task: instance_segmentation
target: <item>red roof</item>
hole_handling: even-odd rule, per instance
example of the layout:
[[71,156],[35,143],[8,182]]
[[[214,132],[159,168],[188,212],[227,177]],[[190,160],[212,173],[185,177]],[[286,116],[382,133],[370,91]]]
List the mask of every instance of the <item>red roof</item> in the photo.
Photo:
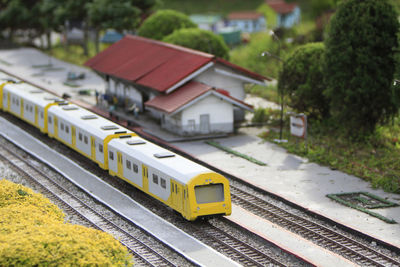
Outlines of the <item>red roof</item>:
[[211,91],[220,96],[229,99],[229,101],[234,103],[237,105],[241,105],[249,109],[252,109],[252,106],[230,96],[228,92],[224,90],[218,89],[215,90],[214,88],[199,82],[191,81],[181,87],[177,90],[168,95],[160,95],[146,102],[145,105],[162,111],[168,113],[172,113],[187,104],[193,101],[197,98],[206,93]]
[[210,54],[191,49],[158,41],[136,36],[126,35],[125,37],[86,62],[85,65],[101,73],[119,78],[163,92],[180,82],[209,63],[215,62],[219,62],[235,70],[243,73],[256,80],[262,81],[269,79],[255,73],[247,70],[225,60],[218,58]]
[[231,20],[254,20],[259,18],[263,14],[253,11],[243,11],[241,12],[233,12],[228,15],[228,19]]
[[297,5],[296,3],[286,3],[285,1],[281,0],[267,0],[266,3],[276,12],[280,14],[285,14],[293,12],[293,11]]
[[182,47],[140,37],[128,35],[122,39],[86,62],[85,65],[99,72],[127,80],[139,84],[156,89],[158,91],[163,92],[184,78],[208,63],[215,57],[213,55]]

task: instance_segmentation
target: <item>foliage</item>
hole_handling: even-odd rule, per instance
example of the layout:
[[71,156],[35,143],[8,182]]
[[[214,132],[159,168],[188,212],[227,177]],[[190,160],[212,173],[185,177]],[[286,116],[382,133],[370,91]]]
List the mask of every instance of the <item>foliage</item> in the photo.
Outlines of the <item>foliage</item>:
[[261,54],[265,51],[267,51],[278,56],[279,52],[281,58],[284,58],[286,53],[290,50],[290,45],[283,43],[281,49],[279,49],[280,43],[272,38],[268,33],[263,32],[257,33],[251,35],[250,43],[239,47],[231,51],[230,56],[232,63],[236,64],[240,66],[269,77],[278,77],[278,74],[280,66],[280,61],[274,58],[270,57],[262,57]]
[[293,51],[284,62],[282,70],[279,75],[278,90],[289,97],[291,107],[298,112],[302,112],[309,116],[317,118],[325,118],[328,114],[328,102],[323,93],[325,86],[323,80],[323,71],[322,67],[323,63],[324,45],[321,43],[311,43],[301,46],[300,46]]
[[275,126],[279,125],[280,119],[280,111],[279,109],[265,108],[256,108],[254,112],[254,117],[253,115],[252,122],[255,123],[267,123],[271,126]]
[[130,1],[116,0],[95,0],[92,2],[87,4],[88,12],[88,16],[90,24],[98,29],[106,29],[110,28],[120,32],[124,30],[133,30],[138,25],[139,19],[140,9],[134,6]]
[[276,26],[278,21],[277,20],[278,18],[276,13],[270,6],[265,3],[264,3],[258,7],[257,10],[259,12],[263,14],[266,20],[266,22],[267,28],[272,29],[274,29]]
[[225,43],[221,36],[217,35],[210,31],[194,28],[196,29],[183,29],[177,30],[163,39],[162,41],[179,45],[193,49],[198,50],[209,53],[221,58],[228,59],[229,57],[229,49]]
[[93,229],[84,227],[79,225],[65,224],[54,224],[43,226],[32,226],[24,230],[11,233],[7,235],[0,235],[0,266],[91,266],[123,266],[132,265],[131,260],[126,248],[123,246],[109,234]]
[[310,7],[312,11],[311,14],[313,18],[316,18],[324,13],[325,12],[334,9],[336,6],[335,0],[311,0],[310,3]]
[[46,198],[21,185],[13,183],[3,179],[0,184],[0,266],[86,266],[90,265],[115,266],[123,266],[132,265],[131,256],[127,253],[127,249],[110,235],[100,231],[79,226],[63,223],[64,217],[63,212]]
[[216,13],[225,15],[233,11],[254,10],[266,0],[245,0],[247,1],[239,0],[204,0],[200,1],[196,0],[163,0],[163,7],[179,11],[188,14]]
[[393,80],[394,66],[394,50],[399,46],[396,37],[399,27],[397,16],[392,6],[388,4],[386,0],[348,0],[341,3],[336,13],[332,18],[326,42],[325,73],[327,89],[326,94],[330,101],[330,107],[332,115],[336,122],[342,124],[349,134],[353,135],[373,132],[377,123],[386,121],[398,111],[398,104],[395,98],[395,91],[391,86]]
[[159,10],[153,15],[146,19],[141,26],[138,31],[138,35],[141,36],[158,40],[161,40],[165,37],[171,34],[176,30],[186,28],[197,28],[197,25],[190,20],[189,17],[182,13],[172,10]]
[[245,86],[245,90],[247,94],[248,93],[252,95],[258,96],[267,100],[278,103],[279,102],[277,88],[276,84],[270,84],[266,86],[259,85],[247,86]]

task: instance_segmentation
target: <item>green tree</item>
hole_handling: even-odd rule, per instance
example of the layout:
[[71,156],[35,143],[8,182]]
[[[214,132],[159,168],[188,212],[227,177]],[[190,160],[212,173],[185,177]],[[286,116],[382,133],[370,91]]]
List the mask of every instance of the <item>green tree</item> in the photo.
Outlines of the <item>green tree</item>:
[[130,1],[118,0],[95,0],[87,5],[89,22],[96,30],[96,52],[99,53],[99,34],[100,30],[104,30],[110,28],[114,29],[117,31],[121,32],[124,30],[134,30],[137,26],[139,21],[140,9],[133,5]]
[[138,31],[138,35],[144,37],[159,40],[161,40],[165,37],[171,34],[176,30],[184,28],[197,28],[197,25],[190,20],[189,17],[182,13],[172,10],[160,10],[153,15],[146,19],[141,26]]
[[326,95],[330,100],[330,110],[335,121],[343,125],[349,134],[369,133],[373,132],[377,124],[385,121],[398,112],[398,107],[395,100],[395,93],[391,86],[394,72],[394,49],[399,48],[396,36],[399,26],[396,13],[391,5],[385,0],[348,0],[341,2],[336,13],[332,19],[329,27],[328,36],[325,42],[326,47],[325,62],[325,78],[327,87]]
[[[0,13],[0,25],[3,30],[7,29],[9,33],[8,37],[12,41],[15,31],[19,29],[26,30],[36,30],[36,32],[31,32],[30,35],[32,34],[36,35],[40,34],[41,29],[39,21],[39,16],[36,15],[39,13],[38,7],[40,2],[32,0],[27,1],[19,0],[8,0],[1,3],[2,9]],[[30,36],[31,38],[36,36]]]
[[164,38],[162,41],[198,50],[209,53],[221,58],[228,59],[229,57],[229,49],[225,43],[221,36],[217,35],[210,31],[199,29],[181,29],[175,31],[171,34]]
[[325,86],[323,80],[323,67],[324,43],[310,43],[305,45],[301,46],[294,50],[284,62],[282,70],[280,73],[278,81],[278,90],[288,96],[290,101],[290,106],[299,112],[302,112],[309,116],[316,118],[325,118],[329,114],[328,103],[323,93]]

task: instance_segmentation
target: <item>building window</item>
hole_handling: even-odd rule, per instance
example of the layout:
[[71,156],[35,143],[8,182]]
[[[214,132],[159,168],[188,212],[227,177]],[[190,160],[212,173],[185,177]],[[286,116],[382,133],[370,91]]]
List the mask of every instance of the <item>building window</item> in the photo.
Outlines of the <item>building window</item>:
[[127,169],[129,169],[130,171],[131,167],[131,162],[128,160],[126,160],[126,165]]
[[84,143],[87,144],[88,144],[88,137],[86,136],[84,136]]
[[166,189],[166,180],[162,178],[160,178],[160,183],[162,188]]
[[138,173],[138,165],[134,164],[133,165],[133,171],[136,173]]
[[103,145],[101,144],[99,144],[99,152],[102,153],[103,153]]
[[110,151],[109,154],[109,158],[112,160],[114,160],[114,156],[112,151]]
[[158,184],[158,176],[155,174],[153,174],[153,182],[154,184]]

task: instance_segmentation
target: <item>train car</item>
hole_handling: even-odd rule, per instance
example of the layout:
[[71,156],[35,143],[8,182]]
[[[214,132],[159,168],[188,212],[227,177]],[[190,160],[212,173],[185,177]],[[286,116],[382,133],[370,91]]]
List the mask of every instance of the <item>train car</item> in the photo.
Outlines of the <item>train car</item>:
[[108,170],[111,175],[119,177],[180,213],[186,220],[194,220],[199,217],[231,214],[231,203],[229,183],[225,177],[179,155],[165,149],[138,136],[133,132],[121,126],[94,113],[62,99],[36,87],[23,83],[9,83],[7,79],[0,86],[0,95],[3,100],[0,104],[0,108],[33,125],[45,133],[97,163],[102,168]]

